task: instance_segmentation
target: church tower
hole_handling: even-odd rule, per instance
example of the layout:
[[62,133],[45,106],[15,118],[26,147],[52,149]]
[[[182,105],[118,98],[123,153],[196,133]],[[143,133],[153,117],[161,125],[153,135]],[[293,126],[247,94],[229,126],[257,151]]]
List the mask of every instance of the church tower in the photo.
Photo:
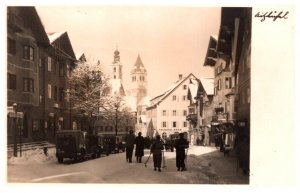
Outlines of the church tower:
[[144,99],[147,95],[147,72],[140,57],[140,55],[139,54],[132,70],[131,71],[131,96],[137,97],[136,98],[137,102],[137,106],[142,105]]
[[111,78],[112,94],[114,95],[119,94],[123,96],[125,96],[125,93],[122,82],[122,65],[120,61],[120,52],[117,50],[115,50],[114,55],[114,60],[111,65]]

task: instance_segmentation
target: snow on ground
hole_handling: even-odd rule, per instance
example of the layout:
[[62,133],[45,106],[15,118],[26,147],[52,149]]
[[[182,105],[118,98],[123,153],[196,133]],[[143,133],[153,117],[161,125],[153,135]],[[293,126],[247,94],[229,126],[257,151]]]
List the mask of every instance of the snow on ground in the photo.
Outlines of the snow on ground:
[[[55,156],[55,148],[49,148],[48,152],[48,156],[45,156],[42,149],[24,151],[21,157],[14,157],[8,158],[8,182],[36,182],[35,180],[43,182],[71,182],[76,183],[80,182],[105,183],[118,183],[122,184],[126,183],[165,184],[249,184],[249,177],[243,176],[237,168],[236,161],[236,157],[232,155],[224,157],[223,153],[214,147],[190,146],[188,150],[188,156],[186,161],[187,167],[187,171],[183,172],[178,172],[176,166],[176,152],[164,152],[164,158],[166,166],[161,173],[153,171],[153,162],[151,157],[146,167],[143,163],[135,163],[135,158],[132,163],[128,164],[125,160],[125,153],[113,154],[96,159],[79,163],[71,164],[67,161],[63,164],[58,163]],[[145,150],[145,155],[142,162],[145,162],[149,155],[149,150]],[[31,170],[34,165],[35,170]]]
[[[25,151],[22,152],[22,157],[20,157],[19,151],[18,153],[18,157],[13,157],[8,158],[8,165],[14,165],[38,163],[42,164],[43,163],[47,163],[55,161],[57,161],[55,155],[55,148],[49,148],[48,151],[48,156],[45,156],[42,149],[29,150]],[[205,148],[201,146],[190,146],[190,147],[187,152],[189,157],[198,156],[204,154],[205,154],[216,151],[216,149],[212,147],[207,147]],[[166,152],[164,155],[166,159],[173,158],[175,158],[176,153],[170,153]]]
[[55,152],[55,148],[49,148],[48,151],[48,156],[45,155],[43,151],[43,149],[38,149],[23,151],[22,153],[22,157],[20,157],[19,151],[18,153],[18,157],[13,157],[8,158],[8,165],[12,165],[29,164],[34,164],[38,163],[42,164],[43,163],[47,163],[51,162],[56,161]]

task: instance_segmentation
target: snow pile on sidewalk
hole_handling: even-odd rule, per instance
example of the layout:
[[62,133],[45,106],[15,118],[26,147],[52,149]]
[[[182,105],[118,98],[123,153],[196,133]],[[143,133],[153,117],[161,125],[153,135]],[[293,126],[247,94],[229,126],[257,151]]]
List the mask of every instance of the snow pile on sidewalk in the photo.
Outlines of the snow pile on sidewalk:
[[54,161],[56,159],[55,154],[55,148],[49,148],[48,151],[48,156],[45,155],[43,151],[43,149],[39,149],[23,151],[22,153],[22,157],[20,157],[19,151],[18,153],[18,157],[13,157],[8,158],[8,165],[17,165],[22,164],[41,163],[45,163]]

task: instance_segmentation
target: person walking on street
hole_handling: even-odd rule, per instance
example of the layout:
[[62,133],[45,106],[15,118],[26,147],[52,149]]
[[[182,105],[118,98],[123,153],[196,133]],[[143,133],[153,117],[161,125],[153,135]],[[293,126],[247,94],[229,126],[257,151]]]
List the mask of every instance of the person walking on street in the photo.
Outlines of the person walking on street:
[[137,137],[135,139],[136,148],[135,153],[137,163],[141,163],[142,162],[142,158],[144,155],[144,139],[142,135],[141,136],[141,132],[139,132]]
[[179,172],[180,170],[185,171],[186,169],[184,161],[186,156],[185,153],[185,149],[189,147],[188,141],[184,138],[184,134],[182,133],[179,134],[179,139],[177,139],[175,144],[176,152],[176,166]]
[[152,145],[150,150],[153,155],[154,169],[154,171],[159,170],[157,171],[161,172],[162,154],[162,150],[164,149],[163,143],[161,139],[160,135],[157,135],[155,140]]
[[132,163],[132,156],[134,147],[135,139],[135,135],[133,134],[133,130],[130,130],[128,135],[127,133],[125,140],[126,144],[126,161],[130,163]]

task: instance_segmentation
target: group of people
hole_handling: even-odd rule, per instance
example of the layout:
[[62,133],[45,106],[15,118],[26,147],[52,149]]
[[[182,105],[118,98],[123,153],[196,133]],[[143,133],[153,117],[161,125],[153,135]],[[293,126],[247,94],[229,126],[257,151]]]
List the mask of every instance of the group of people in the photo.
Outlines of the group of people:
[[[130,130],[128,135],[127,135],[125,139],[126,145],[126,161],[132,164],[132,160],[134,145],[136,145],[135,154],[137,163],[141,163],[142,162],[142,158],[144,155],[144,147],[145,143],[144,139],[141,134],[141,132],[139,132],[137,138],[134,134],[132,130]],[[179,172],[180,171],[184,171],[186,170],[186,166],[184,161],[186,157],[185,149],[189,147],[189,143],[188,142],[184,137],[183,133],[179,133],[179,139],[177,139],[175,143],[176,155],[176,166]],[[157,135],[150,148],[150,151],[153,156],[154,171],[156,171],[161,172],[161,168],[163,156],[164,145],[163,141],[160,136],[161,135]]]
[[132,159],[134,146],[136,143],[136,152],[135,150],[136,161],[141,164],[142,158],[144,155],[144,139],[141,135],[141,132],[139,132],[137,138],[134,134],[132,130],[130,130],[128,135],[127,135],[125,139],[126,145],[126,161],[130,163],[132,163]]

